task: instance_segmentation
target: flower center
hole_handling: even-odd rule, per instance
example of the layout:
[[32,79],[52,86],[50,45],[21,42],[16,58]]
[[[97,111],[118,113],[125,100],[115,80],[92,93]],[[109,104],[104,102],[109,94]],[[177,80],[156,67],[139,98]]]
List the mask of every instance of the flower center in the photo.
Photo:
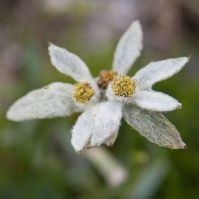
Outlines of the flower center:
[[83,103],[85,104],[89,102],[91,98],[95,93],[95,91],[88,82],[83,82],[85,83],[77,83],[75,86],[73,96],[76,100],[79,103]]
[[109,83],[117,76],[117,72],[110,70],[104,70],[100,72],[99,79],[97,83],[98,83],[99,88],[104,89],[106,89],[107,88]]
[[112,84],[112,88],[115,94],[115,95],[120,96],[128,97],[132,96],[135,92],[136,86],[136,81],[128,76],[122,75],[120,75],[115,78],[114,79]]

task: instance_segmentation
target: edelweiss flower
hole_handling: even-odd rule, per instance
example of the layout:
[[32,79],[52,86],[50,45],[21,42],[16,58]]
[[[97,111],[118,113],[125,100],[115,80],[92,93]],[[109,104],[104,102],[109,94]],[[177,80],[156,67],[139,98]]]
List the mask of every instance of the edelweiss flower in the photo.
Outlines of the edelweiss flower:
[[30,119],[59,117],[71,115],[74,112],[83,112],[78,119],[72,130],[72,136],[71,143],[76,151],[80,151],[86,148],[100,145],[104,143],[109,146],[113,144],[117,137],[122,115],[129,124],[140,132],[140,133],[151,141],[161,146],[172,148],[183,148],[186,146],[181,139],[177,130],[160,112],[173,110],[181,106],[179,102],[173,98],[163,93],[152,91],[151,87],[154,83],[167,78],[178,72],[187,62],[188,58],[184,57],[175,59],[170,59],[158,62],[153,62],[142,69],[132,78],[125,75],[140,54],[142,47],[142,31],[139,22],[135,21],[122,37],[116,49],[113,65],[113,71],[102,71],[97,81],[93,79],[85,63],[77,56],[63,49],[51,44],[49,50],[52,64],[62,73],[70,76],[79,83],[74,86],[70,84],[62,83],[53,83],[43,88],[31,92],[26,95],[13,104],[7,113],[7,118],[16,121],[20,121]]
[[102,91],[105,90],[108,101],[103,102],[85,112],[79,117],[77,122],[73,129],[72,139],[72,143],[75,149],[79,151],[87,147],[89,142],[90,146],[98,145],[105,143],[108,145],[112,145],[117,137],[122,115],[128,124],[140,132],[140,134],[144,136],[152,142],[165,147],[176,149],[187,147],[181,139],[177,129],[159,112],[171,111],[181,107],[181,104],[175,99],[168,95],[158,92],[153,91],[152,87],[155,83],[170,77],[182,69],[184,65],[188,62],[189,58],[185,57],[160,61],[156,62],[152,62],[136,73],[133,78],[126,76],[126,74],[139,55],[142,48],[142,32],[141,27],[138,21],[135,21],[130,27],[120,40],[115,52],[113,64],[113,71],[102,71],[98,80],[98,85]]

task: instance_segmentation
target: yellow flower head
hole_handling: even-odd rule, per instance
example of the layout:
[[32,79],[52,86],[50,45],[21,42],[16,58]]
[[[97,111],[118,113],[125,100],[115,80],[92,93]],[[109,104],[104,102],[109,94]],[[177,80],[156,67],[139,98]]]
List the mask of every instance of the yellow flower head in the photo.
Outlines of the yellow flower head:
[[95,93],[95,91],[88,82],[83,82],[85,83],[77,83],[75,86],[75,87],[74,91],[73,96],[76,100],[79,103],[83,103],[85,104],[89,102],[91,98]]
[[128,97],[132,96],[135,92],[136,86],[136,81],[128,76],[124,75],[120,75],[118,76],[114,79],[112,84],[112,88],[115,94],[115,95],[119,96]]

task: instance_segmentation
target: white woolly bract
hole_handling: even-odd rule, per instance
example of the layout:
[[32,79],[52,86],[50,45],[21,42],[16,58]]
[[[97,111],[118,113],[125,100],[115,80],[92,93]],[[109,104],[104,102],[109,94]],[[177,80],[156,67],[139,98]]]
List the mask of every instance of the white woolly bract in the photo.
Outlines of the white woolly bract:
[[185,65],[189,60],[189,58],[187,57],[179,57],[181,58],[177,58],[162,60],[163,61],[152,62],[147,65],[137,72],[133,78],[134,79],[137,81],[137,85],[139,89],[148,89],[152,87],[155,83],[168,78],[179,72]]
[[142,29],[140,24],[139,21],[136,21],[132,23],[128,30],[124,33],[119,42],[116,48],[114,56],[113,65],[113,70],[116,71],[121,74],[127,74],[132,65],[140,55],[143,45],[142,42],[143,42]]
[[172,111],[176,109],[181,108],[181,102],[180,104],[177,100],[170,96],[161,92],[149,91],[137,91],[139,92],[135,93],[133,98],[131,99],[133,100],[132,103],[133,103],[140,107],[140,108],[149,110],[154,111],[163,112],[168,111]]
[[21,98],[14,103],[10,108],[7,113],[7,118],[14,121],[20,121],[34,119],[36,119],[58,117],[68,116],[72,114],[73,112],[78,111],[78,108],[73,103],[71,94],[72,92],[73,86],[69,84],[58,82],[57,83],[53,83],[39,89],[31,91]]
[[51,60],[52,64],[56,67],[55,68],[62,73],[71,77],[78,82],[82,82],[86,81],[91,82],[89,81],[94,82],[94,81],[90,73],[86,64],[76,55],[70,52],[63,48],[61,48],[53,44],[50,44],[49,49],[49,53]]
[[121,108],[120,104],[119,104],[115,102],[103,102],[101,103],[96,105],[92,107],[83,113],[78,119],[72,131],[72,137],[71,142],[73,146],[76,151],[80,151],[87,147],[88,146],[93,146],[100,145],[106,142],[107,139],[112,137],[112,136],[119,128],[122,115]]

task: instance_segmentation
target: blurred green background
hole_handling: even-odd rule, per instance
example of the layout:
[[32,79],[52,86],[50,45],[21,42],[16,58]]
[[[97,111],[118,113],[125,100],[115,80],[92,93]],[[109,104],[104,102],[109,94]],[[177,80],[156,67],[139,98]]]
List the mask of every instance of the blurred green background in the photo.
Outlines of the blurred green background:
[[[186,198],[195,199],[199,198],[199,65],[199,2],[195,0],[188,1],[184,0],[99,0],[14,0],[0,0],[0,7],[0,199],[53,199],[72,198],[89,199],[152,198],[181,199]],[[132,70],[131,75],[150,61],[182,56],[192,56],[190,63],[177,75],[166,81],[157,84],[155,88],[176,97],[183,104],[183,108],[174,112],[165,114],[179,130],[183,139],[187,145],[189,149],[176,151],[159,147],[149,142],[123,122],[118,138],[114,146],[108,149],[109,153],[128,171],[128,177],[119,187],[111,187],[100,173],[97,167],[84,156],[75,153],[70,143],[70,130],[78,115],[67,118],[33,121],[18,123],[7,121],[5,117],[5,113],[11,103],[29,91],[38,88],[55,81],[74,82],[55,70],[50,63],[47,48],[49,41],[68,49],[78,55],[88,64],[93,75],[97,76],[102,69],[111,67],[114,49],[120,36],[135,19],[140,19],[144,32],[144,51]]]

